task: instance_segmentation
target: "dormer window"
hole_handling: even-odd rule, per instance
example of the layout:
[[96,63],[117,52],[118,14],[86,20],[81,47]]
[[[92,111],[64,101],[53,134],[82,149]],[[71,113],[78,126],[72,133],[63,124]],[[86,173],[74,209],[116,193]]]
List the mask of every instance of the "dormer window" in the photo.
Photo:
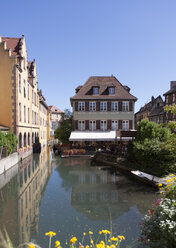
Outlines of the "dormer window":
[[115,93],[115,88],[113,87],[109,87],[109,95],[114,95]]
[[99,88],[97,87],[93,87],[93,95],[95,95],[99,94]]

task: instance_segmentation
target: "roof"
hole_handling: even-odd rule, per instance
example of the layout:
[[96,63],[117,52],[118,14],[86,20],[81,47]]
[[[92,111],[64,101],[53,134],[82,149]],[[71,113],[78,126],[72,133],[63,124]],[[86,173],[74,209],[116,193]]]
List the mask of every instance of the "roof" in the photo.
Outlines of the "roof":
[[[91,76],[93,77],[89,77],[85,84],[80,88],[79,86],[75,89],[81,88],[79,90],[72,98],[71,96],[71,100],[82,99],[116,99],[131,100],[136,101],[137,99],[136,97],[129,93],[125,85],[124,87],[114,76]],[[115,94],[111,95],[108,94],[108,88],[110,87],[115,87]],[[97,95],[93,95],[93,87],[99,87],[99,94]]]
[[10,129],[10,128],[1,124],[0,125],[0,131],[9,131]]
[[144,111],[151,111],[153,106],[156,101],[160,98],[162,101],[163,103],[163,101],[160,95],[159,96],[155,98],[153,97],[152,96],[153,100],[152,100],[144,105],[144,106],[140,108],[140,110],[135,114],[137,114]]
[[6,42],[6,46],[8,50],[9,48],[11,51],[11,55],[14,56],[20,56],[21,44],[21,38],[14,38],[6,37],[2,37],[2,42]]
[[156,116],[165,114],[163,106],[161,106],[156,108],[152,111],[151,112],[148,117]]
[[176,87],[171,88],[170,90],[163,94],[163,96],[173,93],[176,93]]
[[48,107],[50,108],[50,110],[54,113],[63,113],[63,111],[53,105],[52,105]]

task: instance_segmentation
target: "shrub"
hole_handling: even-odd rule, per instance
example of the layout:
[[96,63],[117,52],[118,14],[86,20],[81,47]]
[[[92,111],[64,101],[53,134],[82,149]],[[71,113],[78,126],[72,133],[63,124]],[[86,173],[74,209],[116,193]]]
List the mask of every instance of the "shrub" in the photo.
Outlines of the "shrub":
[[154,248],[158,248],[163,247],[161,248],[175,247],[176,241],[176,190],[176,177],[173,176],[175,175],[171,175],[170,174],[171,178],[167,180],[169,184],[165,187],[161,187],[160,189],[160,193],[162,197],[162,200],[158,199],[158,200],[154,206],[149,210],[149,214],[145,216],[141,234],[140,241],[148,247]]
[[170,172],[174,172],[176,169],[175,165],[176,159],[176,135],[171,133],[171,130],[168,128],[164,128],[157,124],[146,120],[144,120],[139,123],[137,130],[138,130],[137,135],[135,141],[129,142],[127,153],[127,158],[128,160],[137,162],[140,165],[138,169],[139,169],[157,176],[162,176]]

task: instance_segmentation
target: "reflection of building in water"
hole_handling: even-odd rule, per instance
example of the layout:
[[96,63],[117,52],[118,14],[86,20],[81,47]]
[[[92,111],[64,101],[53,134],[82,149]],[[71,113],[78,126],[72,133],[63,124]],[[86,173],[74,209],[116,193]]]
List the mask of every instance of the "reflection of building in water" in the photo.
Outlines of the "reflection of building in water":
[[78,211],[85,214],[89,219],[96,220],[109,220],[111,215],[112,219],[116,219],[116,218],[124,213],[129,211],[132,206],[137,206],[137,207],[141,214],[145,214],[150,207],[153,200],[153,192],[150,187],[146,187],[146,186],[133,180],[128,179],[127,177],[119,173],[116,175],[108,170],[101,170],[100,167],[90,167],[90,159],[74,158],[67,158],[69,159],[62,160],[62,164],[57,167],[59,174],[62,179],[62,187],[68,189],[72,188],[71,203]]
[[18,220],[18,200],[17,202],[18,196],[18,175],[17,177],[18,170],[18,166],[14,166],[9,170],[7,170],[5,174],[1,174],[0,177],[0,230],[4,229],[5,228],[10,237],[15,247],[18,245],[18,230],[17,226]]
[[[118,217],[118,215],[122,212],[117,210],[122,207],[122,202],[119,198],[118,192],[116,184],[117,177],[114,173],[112,174],[108,171],[102,171],[94,168],[80,171],[77,167],[77,170],[74,169],[70,171],[70,175],[74,178],[74,184],[72,190],[71,204],[79,211],[83,212],[90,219],[101,219],[101,220],[105,219],[109,220],[111,216],[113,219]],[[127,212],[128,206],[123,206],[123,213],[125,207]]]
[[30,241],[31,235],[36,235],[38,231],[39,211],[39,206],[42,195],[42,192],[47,182],[50,172],[50,162],[48,162],[48,154],[46,150],[50,148],[44,148],[39,156],[30,157],[23,162],[20,168],[19,179],[19,186],[18,190],[19,202],[18,206],[19,238],[19,243],[27,242]]

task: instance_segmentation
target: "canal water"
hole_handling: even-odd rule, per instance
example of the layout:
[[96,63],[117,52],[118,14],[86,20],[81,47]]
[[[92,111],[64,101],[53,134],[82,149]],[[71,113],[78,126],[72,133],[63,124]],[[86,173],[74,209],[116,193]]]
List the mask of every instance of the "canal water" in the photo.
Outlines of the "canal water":
[[[74,235],[81,241],[83,232],[88,233],[90,228],[97,239],[97,232],[103,229],[113,230],[113,234],[124,235],[126,240],[123,242],[121,247],[127,247],[128,244],[131,247],[138,247],[137,240],[139,238],[140,230],[139,223],[144,215],[155,201],[157,196],[153,188],[147,186],[133,180],[120,173],[115,173],[109,169],[91,166],[89,158],[78,157],[61,159],[59,156],[53,156],[50,151],[47,147],[40,154],[29,157],[0,176],[0,229],[5,228],[15,245],[30,241],[32,241],[44,248],[48,248],[48,239],[44,234],[52,229],[57,235],[53,239],[53,243],[57,238],[63,246]],[[85,240],[89,238],[86,235]]]

